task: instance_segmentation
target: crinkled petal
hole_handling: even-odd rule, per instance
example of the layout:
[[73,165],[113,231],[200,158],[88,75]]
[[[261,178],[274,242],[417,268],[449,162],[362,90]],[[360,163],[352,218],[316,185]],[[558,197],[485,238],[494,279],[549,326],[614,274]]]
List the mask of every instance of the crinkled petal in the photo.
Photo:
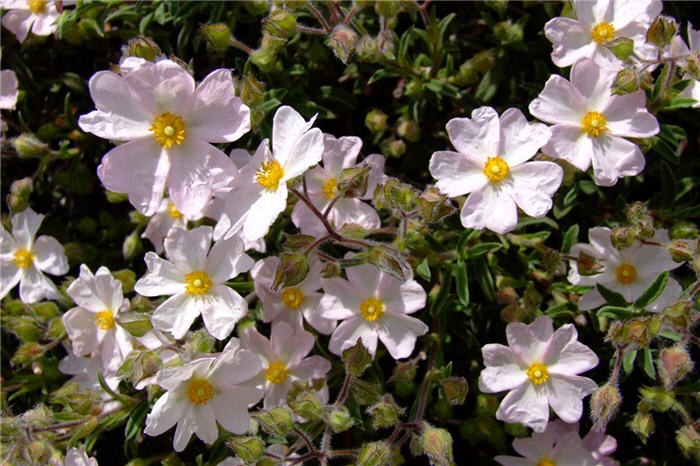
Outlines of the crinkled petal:
[[547,392],[547,398],[554,411],[564,421],[570,423],[579,421],[583,411],[582,398],[596,390],[597,386],[595,382],[588,378],[577,376],[570,376],[550,373],[550,377],[546,384]]
[[0,257],[0,299],[4,298],[19,282],[22,275],[22,272],[20,268],[16,266],[10,257]]
[[553,374],[562,374],[575,375],[589,370],[597,366],[599,362],[597,355],[587,346],[577,341],[573,341],[566,346],[559,354],[555,363],[548,366],[548,371]]
[[193,418],[192,409],[192,404],[185,404],[181,416],[177,422],[177,426],[174,434],[173,445],[175,451],[180,452],[184,450],[189,442],[193,433],[195,432],[196,426],[196,422]]
[[557,125],[551,127],[552,132],[552,136],[548,143],[542,149],[543,152],[552,157],[564,160],[568,162],[580,170],[585,171],[590,167],[593,150],[593,140],[584,133],[579,122],[579,126]]
[[184,271],[170,262],[161,258],[154,253],[149,251],[144,258],[148,268],[147,274],[136,282],[134,289],[139,294],[150,297],[171,295],[184,291]]
[[46,235],[38,237],[32,249],[35,259],[35,264],[39,270],[58,276],[66,274],[69,268],[68,262],[64,252],[64,247],[54,238]]
[[505,160],[512,169],[533,157],[542,146],[547,143],[551,136],[551,130],[545,125],[537,123],[529,123],[522,112],[518,109],[514,108],[509,108],[501,115],[500,119],[501,133],[502,131],[500,156]]
[[153,313],[151,319],[153,326],[160,330],[171,332],[174,338],[179,339],[183,337],[201,311],[199,305],[191,296],[184,293],[179,293],[174,295],[161,304]]
[[299,362],[290,368],[290,372],[301,380],[308,380],[324,378],[331,369],[331,362],[321,356],[313,355]]
[[[283,166],[285,166],[300,137],[310,129],[316,117],[311,118],[308,122],[295,110],[291,107],[287,106],[282,106],[277,110],[273,119],[272,141],[273,151],[276,160]],[[321,151],[317,160],[309,165],[313,164],[321,160],[323,149],[323,135],[319,134],[320,139]]]
[[66,330],[66,333],[71,341],[73,354],[77,356],[84,356],[96,350],[99,344],[98,337],[98,327],[96,326],[95,313],[91,312],[80,307],[75,307],[66,312],[62,317],[63,324]]
[[360,152],[362,145],[362,140],[355,136],[345,136],[337,138],[329,134],[324,134],[324,140],[323,167],[329,174],[336,177],[341,174],[343,169],[355,166],[357,158]]
[[194,422],[194,432],[200,440],[204,441],[207,444],[212,444],[218,437],[218,429],[216,423],[217,418],[211,402],[198,405],[191,405],[190,409],[190,413]]
[[499,344],[487,344],[482,349],[482,354],[486,368],[482,370],[479,379],[479,390],[486,393],[495,393],[516,388],[522,384],[527,382],[528,378],[519,361],[510,348]]
[[17,38],[20,43],[24,41],[35,20],[36,16],[32,14],[31,10],[10,10],[5,13],[2,18],[2,26],[11,31]]
[[177,395],[173,392],[165,392],[156,402],[147,417],[146,422],[146,426],[144,433],[151,436],[157,436],[163,434],[180,421],[184,412],[186,404],[176,401]]
[[521,423],[531,428],[536,432],[544,432],[549,418],[549,408],[546,391],[540,389],[536,389],[532,383],[524,383],[519,387],[509,392],[507,396],[502,401],[496,413],[496,419],[510,423]]
[[15,72],[11,70],[0,70],[0,108],[5,109],[14,109],[15,107],[18,95],[18,83]]
[[517,224],[517,211],[516,204],[512,197],[504,190],[497,187],[491,187],[490,184],[483,189],[471,193],[467,199],[461,211],[460,216],[463,225],[468,228],[475,228],[480,229],[487,228],[497,233],[503,234],[513,230]]
[[20,299],[25,303],[35,303],[44,298],[52,299],[56,299],[60,296],[56,287],[53,282],[41,273],[37,268],[32,265],[23,269],[20,284]]
[[552,75],[545,84],[543,89],[536,99],[529,104],[529,110],[531,114],[542,121],[553,124],[569,124],[580,125],[582,120],[586,113],[587,109],[586,103],[580,93],[569,81],[558,75]]
[[488,183],[488,178],[483,174],[484,161],[480,158],[467,154],[449,151],[438,151],[433,154],[429,163],[429,169],[432,177],[437,180],[436,185],[440,191],[450,197],[455,197],[481,189]]
[[375,355],[377,344],[377,332],[369,327],[364,319],[360,316],[343,321],[334,331],[329,342],[329,350],[333,353],[338,355],[342,354],[342,351],[354,345],[361,338],[363,344],[367,349],[370,354]]
[[192,230],[174,229],[166,239],[164,243],[167,256],[179,267],[188,272],[197,270],[200,271],[206,271],[207,255],[209,251],[212,237],[212,228],[208,226],[201,226]]
[[593,140],[593,153],[592,162],[593,166],[595,183],[600,186],[611,186],[615,184],[620,177],[637,175],[644,169],[645,163],[645,159],[641,151],[637,145],[623,138],[606,134],[603,134]]
[[544,28],[546,37],[552,42],[553,48],[551,58],[555,65],[562,67],[570,66],[580,59],[592,56],[597,44],[592,40],[590,29],[586,28],[585,24],[573,18],[557,17],[546,23]]
[[528,162],[513,168],[511,174],[513,181],[511,194],[519,207],[527,214],[533,217],[543,217],[552,207],[551,197],[559,187],[563,178],[563,169],[555,163],[545,161]]
[[455,118],[448,121],[446,127],[450,140],[455,148],[461,153],[471,155],[478,158],[484,159],[488,156],[497,155],[500,143],[500,126],[497,112],[492,107],[480,107],[472,111],[471,118]]
[[575,87],[586,102],[587,110],[600,110],[606,108],[609,101],[612,97],[612,85],[616,78],[618,70],[599,66],[592,59],[584,58],[575,63],[571,71],[571,84]]
[[232,237],[228,239],[217,241],[212,247],[207,258],[207,272],[214,283],[222,283],[250,270],[254,264],[254,260],[244,253],[244,245],[241,239],[237,237]]
[[250,422],[250,415],[248,411],[248,405],[259,401],[263,394],[261,390],[255,388],[242,386],[234,386],[229,391],[223,392],[218,396],[214,397],[210,402],[214,411],[216,418],[223,428],[232,433],[239,435],[245,433],[249,426]]
[[611,134],[618,136],[640,138],[646,138],[656,135],[659,131],[659,124],[656,118],[646,110],[646,94],[641,90],[633,93],[624,95],[612,95],[607,106],[601,111],[607,119],[607,128]]
[[429,328],[426,324],[415,318],[406,315],[387,312],[380,318],[378,332],[379,338],[394,359],[401,359],[410,356],[414,349],[417,337],[423,335],[428,332]]
[[22,249],[32,250],[32,246],[37,232],[44,218],[44,215],[34,212],[30,207],[11,217],[12,233],[17,248]]
[[245,316],[248,310],[247,302],[240,295],[230,288],[225,285],[216,285],[209,290],[208,294],[194,298],[200,302],[200,310],[207,330],[211,335],[220,340],[229,336],[238,320]]

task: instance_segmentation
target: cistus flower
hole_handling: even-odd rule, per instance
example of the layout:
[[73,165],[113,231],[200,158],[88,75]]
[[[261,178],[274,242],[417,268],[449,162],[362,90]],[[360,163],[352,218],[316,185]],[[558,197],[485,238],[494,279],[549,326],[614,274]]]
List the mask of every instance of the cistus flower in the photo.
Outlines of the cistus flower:
[[55,459],[51,459],[50,466],[98,466],[98,463],[96,459],[92,457],[89,457],[85,451],[74,447],[69,450],[66,454],[63,462]]
[[[355,224],[367,229],[378,228],[381,224],[379,216],[375,209],[361,200],[371,199],[377,184],[383,177],[384,157],[378,154],[372,154],[359,163],[356,162],[362,145],[361,139],[354,137],[345,137],[337,138],[325,133],[324,140],[323,166],[317,166],[304,175],[309,199],[320,212],[324,212],[338,193],[337,186],[342,177],[342,170],[366,165],[370,167],[365,194],[356,198],[341,197],[335,201],[327,217],[330,224],[336,228],[340,228],[346,224]],[[300,229],[301,233],[318,237],[328,233],[318,218],[305,203],[299,202],[295,205],[291,218],[293,223]]]
[[620,177],[638,175],[645,167],[645,159],[639,147],[624,137],[642,138],[651,137],[659,132],[659,125],[656,119],[646,108],[646,97],[643,90],[623,95],[613,95],[611,90],[618,71],[599,67],[592,59],[581,59],[571,69],[571,82],[557,75],[551,75],[540,95],[528,105],[530,113],[541,120],[552,124],[552,137],[542,150],[547,155],[567,161],[580,170],[586,171],[592,163],[595,183],[601,186],[613,186]]
[[73,354],[79,356],[98,353],[102,363],[101,369],[105,372],[112,374],[118,370],[125,357],[133,350],[131,338],[127,331],[118,324],[116,318],[119,313],[128,309],[129,303],[123,296],[121,282],[113,277],[107,267],[100,267],[94,275],[84,263],[80,269],[80,276],[67,288],[67,293],[78,305],[65,313],[62,317],[66,333],[71,341]]
[[161,204],[166,183],[171,200],[179,212],[192,217],[200,214],[214,191],[230,183],[236,169],[226,155],[211,144],[235,141],[250,129],[249,110],[236,95],[229,69],[219,69],[212,72],[195,88],[195,82],[191,75],[178,64],[170,60],[163,60],[153,63],[137,57],[129,57],[120,64],[120,75],[109,71],[99,71],[89,81],[90,92],[97,109],[80,117],[79,124],[82,130],[110,140],[127,142],[116,147],[103,156],[98,172],[99,178],[109,190],[128,194],[130,202],[143,214],[149,216],[156,212]]
[[[35,35],[40,36],[46,36],[52,34],[57,28],[55,22],[59,15],[56,5],[57,2],[52,0],[3,0],[0,3],[0,8],[8,10],[2,17],[2,25],[14,34],[20,43],[24,41],[30,31]],[[63,0],[63,5],[72,4],[76,2],[70,0]]]
[[472,118],[454,118],[447,123],[447,129],[451,142],[458,152],[440,150],[432,155],[429,166],[431,175],[438,180],[436,185],[441,192],[453,198],[471,192],[459,215],[463,225],[469,228],[487,228],[501,234],[511,231],[517,226],[517,207],[532,217],[543,217],[551,208],[553,195],[561,184],[564,170],[555,163],[544,161],[526,162],[550,139],[550,131],[545,125],[528,123],[521,111],[514,108],[507,109],[500,117],[492,107],[479,107],[472,112]]
[[159,436],[177,424],[173,441],[173,448],[179,452],[185,449],[193,433],[207,444],[212,444],[218,437],[217,421],[224,429],[235,434],[243,434],[249,427],[250,417],[248,406],[257,403],[263,396],[262,390],[249,386],[248,381],[260,372],[260,359],[256,354],[240,348],[235,339],[230,342],[225,351],[216,357],[203,357],[192,361],[184,365],[165,368],[156,376],[156,383],[168,391],[157,400],[147,418],[144,433],[151,436]]
[[230,334],[238,320],[246,314],[248,309],[246,301],[237,293],[225,284],[225,282],[250,269],[255,262],[243,252],[243,242],[237,237],[216,242],[211,248],[212,227],[202,226],[189,231],[175,228],[165,240],[164,244],[167,260],[161,258],[153,252],[148,252],[144,258],[148,268],[147,274],[135,284],[135,291],[144,296],[152,296],[171,295],[153,313],[151,320],[156,329],[170,332],[177,340],[183,337],[197,316],[201,314],[207,331],[217,339],[224,339]]
[[[699,65],[700,55],[700,30],[695,30],[690,22],[688,22],[687,28],[688,46],[684,41],[680,35],[674,37],[670,45],[663,51],[662,55],[666,58],[676,57],[676,63],[682,66],[687,66],[688,62],[687,58],[691,58],[691,53],[696,67]],[[700,82],[693,78],[687,73],[682,79],[690,79],[690,82],[683,92],[684,97],[694,98],[697,102],[693,104],[693,108],[700,108]]]
[[582,398],[592,393],[598,387],[593,380],[576,375],[596,367],[599,359],[591,349],[577,341],[577,332],[573,324],[567,324],[554,331],[551,317],[541,316],[528,325],[518,322],[509,324],[506,328],[506,335],[509,346],[498,344],[488,344],[481,348],[485,366],[479,377],[479,389],[485,393],[495,393],[508,390],[508,394],[501,403],[496,413],[496,419],[511,423],[521,423],[538,432],[544,432],[549,418],[549,406],[564,421],[570,423],[578,421],[583,413]]
[[600,66],[618,69],[622,67],[622,61],[605,45],[618,37],[630,38],[634,43],[634,52],[637,57],[654,60],[656,49],[651,45],[646,43],[646,33],[654,18],[661,12],[662,2],[658,0],[639,0],[632,2],[620,0],[574,0],[573,4],[576,14],[576,18],[557,17],[550,20],[545,26],[545,36],[553,43],[552,60],[559,67],[571,66],[581,58],[591,58]]
[[260,373],[253,377],[250,383],[264,390],[265,394],[264,401],[264,408],[276,407],[285,404],[287,395],[292,387],[293,382],[298,380],[305,381],[324,378],[331,367],[330,361],[318,355],[306,356],[312,350],[316,340],[312,334],[301,329],[295,329],[285,322],[273,323],[269,341],[254,328],[248,328],[241,334],[240,343],[241,348],[249,350],[259,356],[261,363]]
[[152,243],[157,254],[163,254],[163,240],[173,228],[179,228],[186,229],[187,222],[199,219],[202,216],[187,217],[177,209],[170,199],[164,198],[161,203],[160,206],[150,219],[141,237],[146,238]]
[[[603,266],[600,273],[588,276],[580,274],[576,260],[569,260],[570,270],[567,278],[573,284],[583,286],[594,286],[600,284],[623,295],[626,300],[631,303],[638,299],[651,284],[658,274],[664,271],[676,269],[683,264],[674,261],[669,251],[665,247],[652,244],[644,244],[637,240],[629,247],[619,250],[613,246],[611,241],[612,229],[605,227],[594,227],[589,230],[589,244],[583,243],[576,244],[571,248],[570,255],[575,258],[581,253],[587,254]],[[651,311],[659,312],[682,294],[682,287],[675,279],[669,278],[661,295],[646,308]],[[604,304],[605,300],[597,289],[593,288],[582,296],[578,303],[579,309],[584,310],[594,309]],[[666,230],[658,229],[650,242],[663,245],[669,243],[670,239]]]
[[349,280],[341,278],[322,279],[322,284],[325,294],[321,300],[319,307],[322,316],[328,319],[342,320],[331,336],[328,349],[339,356],[345,349],[354,346],[359,338],[370,354],[375,355],[378,339],[382,342],[394,359],[407,358],[413,351],[417,337],[425,334],[429,329],[425,323],[407,315],[424,308],[426,300],[426,293],[416,280],[411,279],[402,282],[372,265],[365,264],[344,269]]
[[35,303],[45,298],[52,299],[58,299],[60,295],[55,285],[42,272],[60,276],[68,272],[69,266],[62,246],[55,238],[43,235],[35,240],[35,236],[45,216],[34,212],[30,207],[23,211],[12,216],[11,220],[12,228],[12,235],[3,228],[0,234],[0,299],[4,297],[19,283],[20,287],[19,291],[20,299],[25,303]]
[[263,140],[254,155],[246,165],[240,169],[232,190],[227,194],[222,196],[225,201],[222,214],[215,228],[215,238],[227,238],[240,231],[244,240],[251,243],[263,237],[277,217],[286,207],[288,193],[287,182],[303,173],[321,160],[324,148],[323,135],[319,129],[311,128],[316,116],[307,121],[291,107],[283,106],[278,109],[273,119],[272,138],[272,153],[267,139]]
[[317,292],[321,287],[321,272],[322,264],[318,261],[313,262],[307,275],[301,282],[293,286],[286,287],[276,292],[271,289],[280,260],[277,256],[271,256],[258,261],[252,269],[250,274],[253,278],[255,291],[262,304],[264,322],[286,322],[296,329],[303,329],[303,323],[305,319],[314,329],[323,334],[330,334],[336,326],[336,321],[324,318],[318,309],[322,294]]

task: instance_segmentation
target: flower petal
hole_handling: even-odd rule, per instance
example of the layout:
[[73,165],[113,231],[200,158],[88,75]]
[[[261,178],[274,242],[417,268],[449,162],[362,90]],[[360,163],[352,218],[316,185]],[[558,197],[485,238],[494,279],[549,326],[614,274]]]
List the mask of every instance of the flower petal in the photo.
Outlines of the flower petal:
[[244,253],[244,245],[241,239],[235,236],[228,239],[217,241],[212,247],[207,257],[207,272],[214,283],[222,283],[250,270],[254,264],[254,260]]
[[179,339],[183,337],[189,329],[193,322],[200,313],[200,307],[196,301],[190,296],[184,293],[179,293],[174,295],[161,304],[153,313],[151,319],[153,326],[160,330],[171,332],[174,338]]
[[401,359],[410,356],[414,349],[417,337],[423,335],[428,332],[429,328],[427,325],[418,319],[406,315],[387,312],[379,319],[378,334],[379,338],[394,359]]
[[528,378],[517,357],[510,348],[499,344],[487,344],[482,349],[482,354],[486,368],[482,370],[479,379],[479,390],[486,393],[495,393],[514,389],[528,381]]
[[212,237],[212,228],[209,226],[201,226],[191,230],[179,229],[174,229],[166,239],[164,243],[167,256],[180,268],[188,272],[196,270],[202,271],[206,270],[207,259]]
[[33,265],[23,269],[20,284],[20,299],[25,303],[35,303],[44,298],[53,299],[58,299],[60,295],[55,285],[35,267]]
[[569,124],[580,125],[587,108],[584,99],[579,92],[569,81],[558,75],[552,75],[545,84],[543,89],[536,99],[529,104],[529,110],[531,114],[542,121],[553,124]]
[[133,289],[139,294],[150,297],[171,295],[184,291],[184,271],[170,262],[161,258],[149,250],[144,258],[148,268],[146,275],[137,281]]
[[645,159],[641,151],[637,145],[623,138],[607,134],[603,134],[593,140],[593,153],[592,162],[593,166],[595,183],[600,186],[611,186],[615,184],[618,178],[626,176],[633,176],[641,173],[645,165]]
[[576,422],[580,420],[583,410],[582,398],[596,390],[597,386],[595,382],[588,378],[577,376],[572,376],[550,373],[550,378],[546,384],[547,396],[548,401],[555,413],[564,421],[570,423]]
[[32,246],[37,232],[44,218],[44,215],[34,212],[30,207],[21,212],[12,216],[11,218],[12,230],[12,235],[16,243],[16,247],[22,249],[32,250]]
[[436,185],[440,191],[450,197],[455,197],[478,190],[488,183],[488,178],[483,174],[484,163],[481,159],[474,156],[462,153],[449,151],[439,151],[432,154],[429,164],[430,175],[437,180]]
[[531,428],[536,432],[544,432],[549,418],[549,408],[546,391],[536,389],[531,383],[526,383],[509,392],[507,396],[502,401],[496,413],[496,419],[510,423],[521,423]]
[[543,217],[552,208],[552,201],[551,197],[559,187],[563,178],[563,169],[555,163],[545,161],[528,162],[515,167],[511,171],[513,182],[511,194],[518,206],[528,215],[535,217]]
[[492,107],[480,107],[472,111],[471,118],[455,118],[448,121],[446,127],[450,140],[455,148],[461,153],[470,155],[483,160],[488,156],[497,155],[500,143],[500,126],[497,112]]
[[207,294],[195,298],[199,303],[202,316],[207,330],[211,335],[220,340],[229,336],[235,325],[248,311],[248,306],[246,301],[237,293],[226,285],[215,285]]
[[250,415],[247,408],[249,404],[257,403],[262,397],[264,393],[260,390],[255,388],[243,386],[235,386],[213,398],[210,402],[219,423],[223,428],[232,433],[239,435],[246,432],[250,423]]
[[504,112],[500,118],[500,124],[502,133],[500,154],[512,169],[533,157],[541,147],[547,143],[551,136],[551,130],[545,125],[537,123],[529,123],[522,112],[518,109],[514,108],[509,108]]
[[656,135],[659,131],[659,124],[656,118],[646,110],[646,96],[644,91],[640,90],[634,93],[623,95],[613,95],[609,100],[606,107],[601,111],[607,119],[607,128],[613,135],[626,137],[645,138]]
[[596,44],[591,37],[590,29],[586,28],[586,25],[580,21],[572,18],[560,17],[556,17],[546,23],[544,28],[546,37],[552,42],[553,46],[551,57],[552,61],[559,67],[566,67],[571,65],[580,59],[591,56],[596,48]]
[[45,235],[39,237],[34,244],[32,251],[35,257],[35,264],[38,269],[54,275],[63,275],[67,273],[69,268],[68,262],[63,247],[55,238]]
[[371,329],[367,323],[363,318],[358,316],[344,321],[335,329],[329,342],[329,350],[333,353],[338,355],[342,354],[342,351],[354,345],[361,338],[363,344],[367,349],[370,354],[375,355],[377,344],[377,332]]
[[591,163],[593,148],[593,140],[584,133],[579,122],[579,126],[557,125],[551,127],[552,132],[552,136],[547,144],[543,146],[542,151],[549,156],[565,160],[580,170],[584,171],[588,169]]
[[516,204],[512,197],[504,190],[499,187],[492,187],[490,183],[484,188],[478,191],[472,192],[467,199],[461,211],[460,216],[463,225],[468,228],[487,228],[497,233],[503,234],[513,230],[517,224],[517,209]]
[[157,436],[164,433],[180,421],[184,412],[186,405],[182,402],[177,402],[177,395],[173,392],[165,392],[156,402],[147,417],[144,433],[151,436]]

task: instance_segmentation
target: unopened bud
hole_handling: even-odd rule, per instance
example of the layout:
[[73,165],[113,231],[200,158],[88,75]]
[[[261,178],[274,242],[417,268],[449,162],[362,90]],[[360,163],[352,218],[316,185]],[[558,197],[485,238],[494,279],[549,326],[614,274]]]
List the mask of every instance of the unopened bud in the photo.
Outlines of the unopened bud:
[[397,382],[409,383],[413,381],[415,377],[416,373],[416,367],[413,363],[409,362],[403,362],[397,364],[394,369],[392,375],[389,380],[389,382]]
[[327,44],[338,58],[344,63],[346,63],[353,52],[358,40],[358,34],[344,24],[338,24],[333,29],[328,38],[328,42]]
[[375,402],[380,392],[380,388],[379,384],[363,380],[354,377],[351,383],[351,391],[354,396],[357,403],[361,405],[369,405]]
[[618,227],[613,229],[611,239],[612,244],[616,249],[621,250],[629,247],[634,243],[636,239],[636,235],[634,231],[630,228],[626,227]]
[[152,62],[156,60],[157,57],[161,55],[161,52],[158,46],[153,40],[148,37],[142,36],[138,36],[137,38],[129,40],[126,46],[122,46],[122,56],[120,62],[129,57],[138,57]]
[[55,317],[61,315],[61,311],[59,310],[58,306],[55,302],[51,301],[47,301],[33,305],[33,309],[39,319],[44,322],[48,322]]
[[263,19],[263,26],[264,30],[275,36],[283,38],[290,38],[295,34],[297,23],[295,15],[286,9],[277,9],[270,14],[267,18]]
[[688,329],[692,321],[691,317],[692,309],[692,301],[685,299],[687,300],[679,300],[674,302],[663,310],[663,322],[672,324],[675,329]]
[[420,438],[420,444],[423,451],[429,458],[432,465],[447,466],[453,464],[453,454],[452,450],[453,440],[451,435],[447,430],[426,426]]
[[639,78],[633,70],[626,68],[619,72],[614,83],[613,88],[613,93],[617,94],[622,95],[630,93],[637,91],[640,87],[640,83]]
[[405,143],[401,140],[397,140],[392,138],[388,138],[381,141],[380,146],[382,152],[385,156],[389,157],[393,157],[397,158],[402,156],[406,152],[406,147]]
[[227,24],[223,23],[218,23],[214,24],[202,24],[200,29],[207,42],[214,50],[221,51],[227,50],[230,46],[230,38],[231,32]]
[[11,141],[14,147],[21,158],[38,158],[48,153],[49,151],[48,145],[44,143],[32,134],[24,133]]
[[453,376],[440,380],[440,385],[444,396],[451,405],[460,405],[464,403],[468,390],[468,385],[467,380],[463,377]]
[[672,241],[668,244],[667,248],[675,262],[683,262],[687,261],[689,262],[693,261],[697,253],[698,245],[698,240],[678,239]]
[[661,50],[670,44],[674,36],[678,34],[679,26],[676,20],[671,17],[660,15],[653,22],[649,28],[646,35],[646,42],[653,44]]
[[696,53],[692,53],[688,56],[687,61],[687,65],[686,69],[688,73],[691,77],[697,81],[700,81],[700,54]]
[[10,191],[7,197],[7,202],[11,212],[16,213],[23,211],[29,206],[29,199],[30,195],[33,191],[33,184],[31,178],[24,178],[13,181],[10,187]]
[[579,274],[583,276],[590,276],[595,275],[601,273],[604,267],[602,264],[600,264],[596,258],[580,250],[577,260],[577,269]]
[[48,325],[48,329],[45,336],[48,339],[56,340],[65,337],[65,328],[61,317],[56,317],[49,321]]
[[282,407],[278,407],[254,413],[253,416],[267,433],[279,437],[284,437],[292,430],[292,413],[286,408]]
[[335,433],[343,432],[351,428],[354,423],[349,411],[346,406],[342,405],[329,412],[326,418],[326,421],[331,428]]
[[686,455],[700,462],[700,435],[694,427],[687,424],[676,431],[676,440],[681,451]]
[[699,235],[698,225],[692,222],[686,221],[679,221],[672,226],[669,231],[670,237],[673,239],[697,239]]
[[652,435],[655,429],[655,424],[651,413],[638,411],[634,416],[630,424],[631,430],[638,436],[641,441],[645,444],[649,436]]
[[45,443],[41,441],[35,441],[26,445],[22,450],[22,458],[29,464],[47,464],[52,452]]
[[397,122],[396,132],[398,136],[410,142],[415,142],[419,140],[420,136],[420,131],[417,124],[413,121],[406,117],[401,116]]
[[265,89],[263,84],[252,75],[249,73],[237,82],[238,85],[237,90],[242,102],[249,107],[255,107],[263,102]]
[[496,57],[494,53],[490,50],[484,50],[474,55],[471,60],[476,70],[481,73],[484,74],[492,68],[496,61]]
[[386,442],[378,441],[365,444],[361,448],[356,461],[356,466],[384,466],[390,463],[391,451]]
[[623,61],[627,60],[631,55],[633,51],[634,47],[634,41],[626,37],[618,37],[614,39],[606,42],[603,45],[611,51],[619,59]]
[[240,459],[246,464],[254,464],[264,455],[264,443],[259,437],[245,436],[232,436],[226,443],[229,448],[233,449]]
[[367,113],[365,120],[365,126],[373,133],[378,133],[385,130],[387,125],[387,115],[379,109],[374,109]]
[[361,339],[358,339],[355,345],[343,351],[342,355],[345,365],[346,371],[350,374],[356,377],[360,377],[368,366],[371,365],[373,358],[364,345]]
[[614,385],[604,385],[596,390],[592,395],[590,402],[591,410],[591,418],[603,431],[609,421],[616,415],[619,409],[622,399],[620,392]]
[[142,242],[138,230],[134,230],[131,234],[126,237],[123,243],[122,247],[122,251],[124,258],[128,261],[135,259],[143,249]]
[[386,428],[395,426],[399,421],[399,417],[404,411],[404,409],[398,406],[391,395],[385,395],[379,402],[371,406],[367,411],[372,417],[372,424],[375,429]]
[[642,400],[649,408],[659,412],[663,412],[667,411],[673,407],[675,403],[675,400],[673,394],[660,387],[643,387],[639,389]]
[[284,253],[280,255],[280,262],[275,274],[275,277],[271,288],[275,291],[281,290],[283,288],[297,285],[305,279],[310,269],[309,264],[309,258],[307,254],[301,253]]
[[657,366],[660,375],[665,387],[668,391],[672,390],[676,383],[683,379],[693,368],[693,363],[688,352],[682,346],[673,346],[675,347],[665,348],[661,351]]
[[380,0],[375,2],[375,10],[378,14],[387,18],[392,18],[396,16],[401,10],[401,6],[400,2],[396,1],[386,1]]
[[523,25],[518,22],[514,24],[509,20],[497,23],[493,28],[494,37],[500,42],[500,45],[508,45],[523,41],[524,34]]
[[134,337],[142,337],[147,333],[153,329],[152,323],[149,315],[141,313],[130,312],[126,313],[120,313],[118,316],[118,324],[122,327]]
[[268,70],[277,59],[277,55],[286,42],[286,40],[272,35],[268,33],[264,33],[261,43],[261,47],[255,50],[250,56],[251,61],[257,66],[264,70]]
[[479,81],[479,72],[474,64],[472,59],[466,61],[460,66],[457,74],[454,79],[454,84],[461,86],[467,86],[475,84]]
[[309,420],[321,418],[323,405],[319,399],[314,393],[306,392],[294,400],[288,402],[289,406],[295,414]]
[[355,55],[359,61],[371,63],[377,62],[380,58],[379,49],[379,39],[366,35],[361,37],[360,38],[355,47]]
[[216,343],[215,338],[208,333],[205,329],[200,329],[189,333],[185,346],[186,351],[190,354],[209,353],[213,351]]
[[42,336],[43,332],[34,318],[27,315],[22,316],[8,316],[5,322],[6,328],[15,333],[20,340],[24,342],[37,342]]

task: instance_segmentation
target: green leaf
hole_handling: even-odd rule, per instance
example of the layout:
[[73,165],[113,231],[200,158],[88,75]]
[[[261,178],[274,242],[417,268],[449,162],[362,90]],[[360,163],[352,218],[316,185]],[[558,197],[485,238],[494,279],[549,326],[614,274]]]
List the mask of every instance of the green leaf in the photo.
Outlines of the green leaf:
[[626,353],[623,358],[623,370],[626,375],[630,374],[634,367],[634,363],[637,355],[637,349]]
[[382,79],[394,77],[398,77],[400,75],[396,71],[390,70],[383,68],[378,69],[370,78],[366,84],[370,85]]
[[456,264],[453,269],[453,273],[455,274],[457,294],[460,301],[465,307],[469,305],[470,298],[469,293],[467,271],[466,263],[460,259]]
[[673,148],[665,141],[658,137],[653,137],[653,147],[654,151],[658,154],[665,160],[671,163],[676,165],[680,164],[680,159]]
[[676,198],[676,181],[672,171],[667,163],[661,163],[661,205],[665,208],[671,208]]
[[596,286],[598,290],[603,297],[606,301],[608,303],[614,306],[626,307],[628,304],[625,298],[619,293],[609,289],[604,286],[598,283]]
[[658,335],[665,338],[672,340],[677,342],[681,340],[683,336],[682,334],[678,332],[666,331],[660,331]]
[[656,379],[656,376],[650,347],[644,347],[641,351],[641,361],[639,361],[640,364],[645,373],[652,379]]
[[664,271],[658,275],[648,288],[644,292],[634,303],[634,306],[638,308],[643,309],[658,298],[665,288],[669,278],[669,271]]
[[638,316],[640,314],[639,312],[627,307],[613,306],[603,306],[597,311],[596,315],[599,317],[607,317],[612,318],[618,320],[623,320]]
[[443,270],[443,280],[437,295],[432,303],[430,307],[430,314],[433,316],[437,316],[441,312],[447,301],[449,296],[452,280],[452,271],[449,265]]
[[427,258],[426,258],[421,261],[421,262],[416,268],[416,270],[417,274],[427,281],[430,281],[431,277],[431,273]]
[[465,259],[474,259],[481,256],[485,255],[485,254],[499,250],[503,247],[501,243],[491,242],[486,242],[477,244],[471,247],[466,250]]
[[572,246],[578,242],[579,227],[577,223],[568,228],[563,237],[561,251],[565,254],[569,252]]
[[693,98],[681,97],[677,97],[670,100],[662,110],[666,111],[670,111],[679,109],[684,108],[689,108],[698,102]]

